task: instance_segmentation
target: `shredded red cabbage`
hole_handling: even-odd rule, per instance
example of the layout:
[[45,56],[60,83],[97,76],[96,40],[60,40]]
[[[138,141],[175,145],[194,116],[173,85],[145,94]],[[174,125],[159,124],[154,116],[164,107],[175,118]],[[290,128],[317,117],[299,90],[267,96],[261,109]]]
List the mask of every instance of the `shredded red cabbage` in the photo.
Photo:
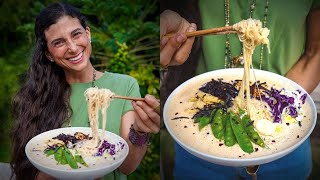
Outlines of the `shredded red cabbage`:
[[300,99],[302,102],[302,104],[304,104],[307,96],[307,94],[303,94],[300,98]]
[[[295,118],[299,115],[298,114],[297,110],[300,109],[300,106],[296,107],[295,104],[296,106],[295,98],[287,95],[281,94],[281,93],[283,89],[279,90],[272,88],[270,89],[272,90],[265,90],[263,94],[261,96],[262,100],[266,102],[269,106],[271,108],[271,112],[274,117],[274,123],[278,123],[282,121],[282,117],[281,116],[283,111],[286,110],[286,113],[294,118]],[[300,98],[302,104],[304,104],[307,96],[306,94],[303,94]],[[297,90],[298,93],[301,94],[301,91]]]
[[115,155],[115,144],[112,144],[105,140],[104,140],[100,147],[98,148],[98,152],[94,155],[98,156],[102,156],[105,151],[106,151],[111,155]]

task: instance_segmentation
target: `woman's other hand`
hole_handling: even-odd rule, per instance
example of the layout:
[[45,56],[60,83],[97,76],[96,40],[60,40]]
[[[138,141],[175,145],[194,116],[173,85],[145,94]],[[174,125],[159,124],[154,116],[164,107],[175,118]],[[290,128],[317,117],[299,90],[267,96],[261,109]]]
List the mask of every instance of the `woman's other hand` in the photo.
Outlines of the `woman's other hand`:
[[35,179],[36,180],[57,180],[55,178],[50,176],[47,174],[43,172],[39,171],[36,176]]
[[[195,23],[190,23],[175,12],[170,10],[164,10],[160,15],[160,40],[161,38],[160,46],[160,63],[162,67],[166,67],[170,65],[179,65],[184,63],[188,58],[192,48],[194,41],[194,37],[188,39],[185,34],[187,32],[191,32],[195,31],[197,27]],[[175,33],[176,35],[170,38],[166,37],[161,37],[164,35],[170,33]]]

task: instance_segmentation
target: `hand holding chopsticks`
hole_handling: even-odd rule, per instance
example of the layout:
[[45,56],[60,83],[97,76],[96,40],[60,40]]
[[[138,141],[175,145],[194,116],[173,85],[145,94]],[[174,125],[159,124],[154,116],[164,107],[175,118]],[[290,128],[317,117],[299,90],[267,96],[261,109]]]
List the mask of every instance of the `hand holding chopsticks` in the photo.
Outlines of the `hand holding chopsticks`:
[[195,38],[196,36],[215,35],[237,33],[233,28],[233,26],[220,27],[216,28],[202,30],[196,31],[197,25],[188,21],[175,12],[170,10],[164,10],[160,15],[160,40],[161,38],[160,47],[160,70],[163,72],[167,71],[169,66],[180,65],[184,63],[188,58],[191,52]]

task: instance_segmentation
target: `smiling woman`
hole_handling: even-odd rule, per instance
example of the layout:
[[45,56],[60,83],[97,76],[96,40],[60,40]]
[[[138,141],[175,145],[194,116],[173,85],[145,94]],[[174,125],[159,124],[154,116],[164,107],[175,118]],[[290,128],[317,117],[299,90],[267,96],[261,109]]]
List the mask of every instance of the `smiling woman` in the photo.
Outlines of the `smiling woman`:
[[[50,177],[32,166],[25,154],[25,147],[28,141],[35,136],[43,132],[69,125],[76,126],[88,127],[88,115],[84,93],[89,88],[93,86],[103,89],[108,89],[118,95],[133,97],[140,97],[139,87],[136,79],[127,75],[107,72],[100,72],[94,69],[90,61],[90,57],[92,51],[90,39],[91,39],[90,29],[86,23],[86,19],[76,8],[64,3],[54,3],[43,9],[36,18],[35,25],[36,44],[33,53],[32,60],[27,73],[26,80],[16,95],[13,102],[13,109],[15,122],[12,139],[12,157],[11,166],[17,179],[46,179]],[[149,133],[158,133],[160,125],[160,115],[153,109],[159,105],[159,101],[154,97],[150,95],[146,95],[144,101],[132,102],[126,100],[116,99],[110,103],[110,107],[104,110],[108,117],[108,123],[107,130],[119,135],[127,141],[130,150],[127,157],[117,170],[107,175],[106,178],[110,177],[114,177],[123,179],[137,168],[146,152],[148,141],[139,141],[144,137],[149,136]],[[98,122],[102,122],[101,115]]]

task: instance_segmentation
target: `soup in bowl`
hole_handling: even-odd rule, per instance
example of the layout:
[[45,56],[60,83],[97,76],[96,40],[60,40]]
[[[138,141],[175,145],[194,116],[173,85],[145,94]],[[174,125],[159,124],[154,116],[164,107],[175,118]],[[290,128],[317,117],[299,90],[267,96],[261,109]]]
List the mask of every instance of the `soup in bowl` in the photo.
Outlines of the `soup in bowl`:
[[229,166],[249,166],[258,165],[270,162],[280,158],[291,152],[301,145],[309,136],[315,127],[317,115],[315,105],[308,93],[300,86],[294,82],[282,76],[270,72],[259,70],[251,70],[252,75],[250,81],[251,98],[248,107],[244,110],[242,105],[247,103],[239,101],[239,91],[243,74],[243,68],[234,68],[230,69],[223,69],[202,74],[190,79],[182,84],[171,93],[164,106],[163,115],[164,123],[168,131],[173,138],[179,145],[190,153],[198,157],[213,163]]
[[85,127],[68,127],[66,128],[61,128],[48,131],[40,134],[31,139],[27,144],[25,150],[27,156],[31,163],[39,170],[53,177],[60,179],[93,179],[102,177],[118,168],[128,155],[129,149],[128,145],[124,139],[113,133],[106,131],[99,130],[99,134],[102,136],[99,146],[92,145],[92,132],[91,128]]

